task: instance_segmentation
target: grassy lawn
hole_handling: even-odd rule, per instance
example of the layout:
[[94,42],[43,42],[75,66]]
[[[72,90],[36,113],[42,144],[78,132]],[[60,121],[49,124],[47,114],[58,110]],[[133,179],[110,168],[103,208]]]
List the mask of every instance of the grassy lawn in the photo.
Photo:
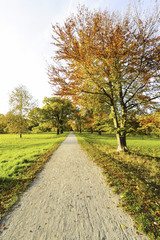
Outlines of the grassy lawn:
[[57,136],[56,133],[44,133],[40,134],[24,134],[21,140],[18,134],[8,134],[0,135],[0,219],[8,210],[18,199],[18,195],[25,190],[27,186],[31,183],[41,169],[44,164],[49,158],[53,152],[60,144],[66,137],[69,133],[65,133],[61,135]]
[[[138,229],[147,234],[150,239],[160,239],[160,138],[149,137],[143,136],[139,137],[127,137],[127,144],[130,151],[129,153],[120,153],[116,152],[117,144],[115,136],[108,135],[104,134],[101,136],[97,134],[81,133],[83,134],[76,134],[79,142],[83,148],[99,166],[103,168],[103,172],[106,176],[106,180],[109,185],[113,187],[113,191],[120,195],[122,200],[120,206],[121,206],[132,215]],[[140,232],[136,231],[139,235]]]

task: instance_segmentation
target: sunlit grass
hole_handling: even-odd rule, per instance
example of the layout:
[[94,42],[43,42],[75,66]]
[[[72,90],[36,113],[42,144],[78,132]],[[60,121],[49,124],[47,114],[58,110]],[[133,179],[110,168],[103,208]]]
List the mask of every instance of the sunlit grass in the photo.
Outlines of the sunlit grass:
[[20,139],[18,135],[15,134],[11,135],[10,134],[6,135],[0,135],[0,176],[1,178],[6,177],[15,177],[19,175],[20,173],[24,171],[24,169],[32,165],[32,164],[38,156],[40,156],[48,149],[56,143],[60,141],[65,137],[63,136],[57,136],[56,133],[50,133],[44,134],[46,133],[42,134],[24,134],[22,139]]
[[158,138],[142,136],[127,137],[127,142],[130,152],[128,153],[117,153],[117,146],[116,137],[114,136],[104,134],[100,136],[96,134],[82,133],[84,134],[77,134],[79,142],[83,148],[99,166],[103,168],[103,172],[106,176],[106,180],[110,186],[114,187],[114,192],[118,193],[123,200],[121,204],[133,217],[138,229],[145,232],[151,239],[159,239],[160,237],[160,199],[159,200],[160,192],[160,139]]
[[65,133],[57,136],[56,133],[43,133],[39,134],[24,134],[22,138],[19,138],[19,135],[15,134],[8,134],[0,135],[0,201],[0,219],[4,214],[15,202],[18,198],[19,193],[23,192],[25,189],[33,180],[54,151],[66,137],[69,133]]

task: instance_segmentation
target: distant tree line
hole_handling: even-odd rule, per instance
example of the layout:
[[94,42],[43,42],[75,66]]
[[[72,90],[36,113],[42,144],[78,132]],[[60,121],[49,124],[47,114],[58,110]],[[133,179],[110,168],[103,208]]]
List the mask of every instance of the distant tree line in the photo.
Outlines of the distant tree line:
[[[61,99],[58,97],[45,97],[43,101],[43,108],[36,107],[32,97],[24,85],[18,87],[13,90],[10,96],[10,103],[11,109],[6,115],[0,114],[0,134],[11,133],[18,133],[22,138],[22,133],[36,133],[56,131],[58,135],[64,132],[62,131],[70,131],[72,130],[80,132],[85,131],[96,132],[100,134],[106,132],[111,134],[116,132],[108,106],[104,104],[101,98],[101,101],[97,101],[96,97],[84,98],[78,101],[78,105],[76,105],[68,99]],[[126,133],[128,134],[155,135],[160,136],[160,116],[159,111],[155,111],[149,114],[138,114],[140,112],[132,111],[128,118],[127,125],[127,129]]]

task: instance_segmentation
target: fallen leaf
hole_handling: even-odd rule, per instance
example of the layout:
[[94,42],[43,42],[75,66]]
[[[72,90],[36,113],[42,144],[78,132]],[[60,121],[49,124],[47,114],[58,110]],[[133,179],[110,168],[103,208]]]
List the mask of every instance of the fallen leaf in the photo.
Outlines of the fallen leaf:
[[4,226],[2,230],[5,230],[7,228],[5,227]]
[[122,228],[128,228],[124,225],[121,225]]

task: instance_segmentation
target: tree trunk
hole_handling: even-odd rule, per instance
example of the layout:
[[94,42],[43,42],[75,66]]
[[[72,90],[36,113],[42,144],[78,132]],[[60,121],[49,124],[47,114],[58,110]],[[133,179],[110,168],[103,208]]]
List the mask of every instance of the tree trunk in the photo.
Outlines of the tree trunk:
[[60,129],[60,133],[63,134],[63,121],[61,120],[59,121],[60,127],[59,126]]
[[113,121],[115,129],[117,129],[117,133],[116,135],[118,146],[117,151],[120,152],[127,152],[128,150],[126,143],[126,133],[125,129],[126,125],[126,121],[127,115],[125,110],[127,109],[123,108],[122,111],[122,117],[120,123],[120,127],[119,124],[116,112],[114,106],[112,106],[111,109],[111,111],[113,115]]
[[79,130],[80,134],[82,131],[81,126],[81,122],[80,124],[79,128],[80,126]]
[[21,139],[22,137],[23,125],[22,112],[21,110],[20,121],[20,126],[19,133]]
[[57,135],[59,135],[59,128],[57,128]]
[[98,134],[101,135],[102,135],[101,131],[99,129]]
[[116,134],[118,146],[117,151],[120,152],[127,152],[128,150],[126,143],[126,133],[124,132],[122,133],[118,133]]
[[[122,109],[121,111],[122,117],[121,115],[120,125],[121,131],[118,133],[117,134],[118,147],[117,151],[121,152],[124,151],[122,152],[127,152],[128,150],[126,142],[126,128],[127,116],[127,112],[125,104],[124,105],[123,101],[121,101],[121,105]],[[122,100],[122,97],[121,98]]]

